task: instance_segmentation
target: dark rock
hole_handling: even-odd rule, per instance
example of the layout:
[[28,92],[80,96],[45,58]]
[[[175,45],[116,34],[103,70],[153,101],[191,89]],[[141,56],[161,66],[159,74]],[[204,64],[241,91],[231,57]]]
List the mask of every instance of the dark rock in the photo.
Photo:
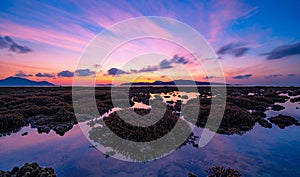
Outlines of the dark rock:
[[188,177],[198,177],[196,175],[192,173],[188,173]]
[[6,107],[0,107],[0,111],[5,111],[9,109]]
[[0,135],[10,134],[10,133],[19,131],[21,128],[22,127],[28,125],[24,119],[24,117],[22,115],[14,113],[8,113],[6,114],[0,114]]
[[300,102],[300,97],[297,97],[290,99],[290,102],[296,103],[294,102]]
[[251,113],[254,117],[256,121],[257,121],[263,118],[266,118],[267,115],[263,112],[259,111],[252,111],[252,113]]
[[60,109],[58,112],[53,115],[53,121],[60,122],[66,122],[72,120],[76,119],[75,118],[75,117],[74,113],[67,111],[64,109]]
[[[252,129],[255,124],[255,119],[248,111],[237,106],[233,104],[228,104],[225,109],[225,111],[218,130],[217,133],[224,134],[242,134],[246,131],[248,131]],[[182,114],[185,115],[186,119],[191,122],[195,122],[194,118],[197,118],[196,114],[198,108],[198,118],[196,122],[196,125],[200,127],[205,127],[208,117],[210,113],[210,105],[205,105],[197,106],[197,100],[193,99],[188,101],[188,103],[184,106]],[[215,117],[211,117],[212,119]]]
[[73,114],[69,112],[64,110],[59,110],[54,116],[44,115],[39,115],[28,118],[29,123],[30,121],[31,127],[32,128],[36,128],[38,129],[38,133],[48,133],[52,130],[53,130],[58,134],[62,136],[73,127],[73,125],[77,123]]
[[213,166],[215,167],[211,167],[206,171],[209,173],[208,177],[238,177],[242,176],[238,171],[234,169],[229,167],[227,168],[219,166]]
[[267,128],[272,128],[272,124],[268,122],[268,121],[264,119],[260,119],[259,121],[258,119],[258,122],[262,127]]
[[183,95],[182,94],[181,99],[187,99],[190,98],[186,95]]
[[297,126],[300,125],[300,123],[294,118],[290,116],[279,114],[279,115],[274,117],[268,118],[269,121],[274,124],[278,126],[279,128],[284,129],[286,126],[297,125]]
[[21,136],[25,136],[28,135],[28,132],[24,132]]
[[5,172],[0,170],[0,177],[56,177],[54,169],[41,167],[36,163],[28,164],[30,163],[25,163],[21,168],[17,167],[15,167],[10,171]]
[[166,101],[166,103],[171,104],[175,103],[173,102],[175,101]]
[[271,109],[275,111],[279,111],[285,109],[285,107],[277,104],[274,105],[273,106],[272,104]]

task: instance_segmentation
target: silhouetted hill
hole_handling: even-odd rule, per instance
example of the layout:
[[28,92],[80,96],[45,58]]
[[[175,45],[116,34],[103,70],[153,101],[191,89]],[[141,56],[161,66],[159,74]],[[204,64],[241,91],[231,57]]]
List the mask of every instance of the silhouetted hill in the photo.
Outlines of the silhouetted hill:
[[53,86],[55,85],[51,83],[46,81],[33,81],[28,79],[17,77],[8,77],[8,78],[1,80],[0,81],[0,86]]
[[190,80],[175,80],[173,81],[165,82],[161,81],[149,82],[140,82],[128,83],[124,83],[120,85],[142,85],[140,86],[147,85],[160,85],[165,86],[172,85],[170,86],[175,85],[225,85],[222,83],[218,83],[202,82]]

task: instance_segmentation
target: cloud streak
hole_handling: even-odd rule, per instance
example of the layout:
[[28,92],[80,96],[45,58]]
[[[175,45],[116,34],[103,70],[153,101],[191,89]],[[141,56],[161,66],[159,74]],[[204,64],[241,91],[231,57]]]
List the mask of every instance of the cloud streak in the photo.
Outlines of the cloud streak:
[[146,66],[139,70],[135,69],[131,69],[128,73],[128,71],[126,71],[116,68],[112,68],[108,70],[106,75],[115,75],[130,74],[139,73],[152,72],[160,70],[169,69],[175,67],[172,65],[177,64],[183,64],[185,65],[189,63],[189,61],[187,58],[183,57],[179,57],[178,55],[174,55],[171,59],[165,59],[161,61],[158,65]]
[[38,77],[42,77],[51,78],[55,78],[55,75],[50,73],[39,73],[41,72],[38,73],[34,76]]
[[275,74],[271,75],[265,76],[266,79],[278,78],[284,76],[281,74]]
[[297,75],[295,74],[288,74],[289,77],[295,77]]
[[275,48],[271,51],[267,53],[261,54],[266,56],[266,59],[271,60],[281,59],[289,56],[298,55],[300,54],[300,43],[293,43],[295,44],[285,45],[279,46]]
[[217,54],[221,55],[230,54],[236,57],[240,57],[246,54],[246,53],[250,48],[244,46],[244,44],[238,43],[230,43],[228,44],[227,44],[221,47],[217,52]]
[[130,74],[130,72],[127,72],[117,68],[112,68],[108,70],[107,75],[112,75],[113,76],[125,74]]
[[89,76],[94,75],[97,73],[94,71],[89,70],[91,69],[78,69],[80,70],[76,70],[75,73],[77,76]]
[[21,71],[20,71],[14,75],[17,77],[30,77],[34,75],[31,74],[26,74],[25,72]]
[[56,75],[59,77],[73,77],[74,76],[74,72],[72,72],[68,70],[65,70],[60,72]]
[[13,52],[18,53],[22,53],[20,54],[25,53],[32,52],[32,49],[28,48],[30,47],[20,45],[15,42],[10,36],[4,36],[2,37],[0,33],[0,47],[1,49],[6,48],[10,51]]
[[244,75],[240,75],[234,76],[231,78],[236,79],[248,79],[254,75],[251,74],[246,74]]

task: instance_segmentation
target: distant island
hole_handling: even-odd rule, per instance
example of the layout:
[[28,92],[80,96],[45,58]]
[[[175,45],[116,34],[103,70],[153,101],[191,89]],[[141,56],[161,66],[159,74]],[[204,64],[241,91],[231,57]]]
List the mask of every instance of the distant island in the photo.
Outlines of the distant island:
[[0,86],[8,87],[11,86],[28,86],[26,87],[31,86],[54,86],[56,85],[46,81],[33,81],[25,78],[15,77],[9,77],[1,80],[0,81]]
[[166,86],[171,85],[169,86],[176,85],[207,85],[227,85],[229,84],[221,83],[205,82],[196,81],[190,80],[176,80],[172,81],[165,82],[161,81],[147,82],[140,82],[126,83],[120,84],[125,86],[128,85],[143,86],[147,85],[162,86]]

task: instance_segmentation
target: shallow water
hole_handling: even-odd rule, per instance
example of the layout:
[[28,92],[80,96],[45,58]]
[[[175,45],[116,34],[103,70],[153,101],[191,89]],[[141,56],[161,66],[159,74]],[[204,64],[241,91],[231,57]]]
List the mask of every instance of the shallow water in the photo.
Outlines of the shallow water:
[[[146,176],[187,176],[187,172],[192,172],[200,176],[207,176],[205,171],[209,166],[220,165],[232,167],[240,171],[243,176],[300,176],[300,126],[292,126],[281,129],[275,125],[270,129],[264,128],[257,124],[252,131],[247,132],[243,135],[216,135],[210,143],[203,148],[196,148],[191,145],[187,145],[160,159],[144,163],[125,162],[111,158],[106,158],[101,152],[94,148],[90,147],[91,143],[87,140],[81,131],[79,125],[77,125],[63,136],[58,135],[52,131],[48,134],[38,134],[36,129],[25,127],[17,133],[4,137],[0,137],[0,169],[6,170],[10,170],[15,166],[20,166],[27,162],[36,162],[43,166],[49,166],[54,168],[57,176]],[[300,106],[298,103],[293,103],[287,102],[282,104],[287,109],[280,111],[266,111],[268,117],[279,114],[291,115],[300,121],[300,110],[295,108]],[[200,133],[202,129],[195,129],[195,133]],[[28,136],[20,136],[25,132],[29,132]]]

